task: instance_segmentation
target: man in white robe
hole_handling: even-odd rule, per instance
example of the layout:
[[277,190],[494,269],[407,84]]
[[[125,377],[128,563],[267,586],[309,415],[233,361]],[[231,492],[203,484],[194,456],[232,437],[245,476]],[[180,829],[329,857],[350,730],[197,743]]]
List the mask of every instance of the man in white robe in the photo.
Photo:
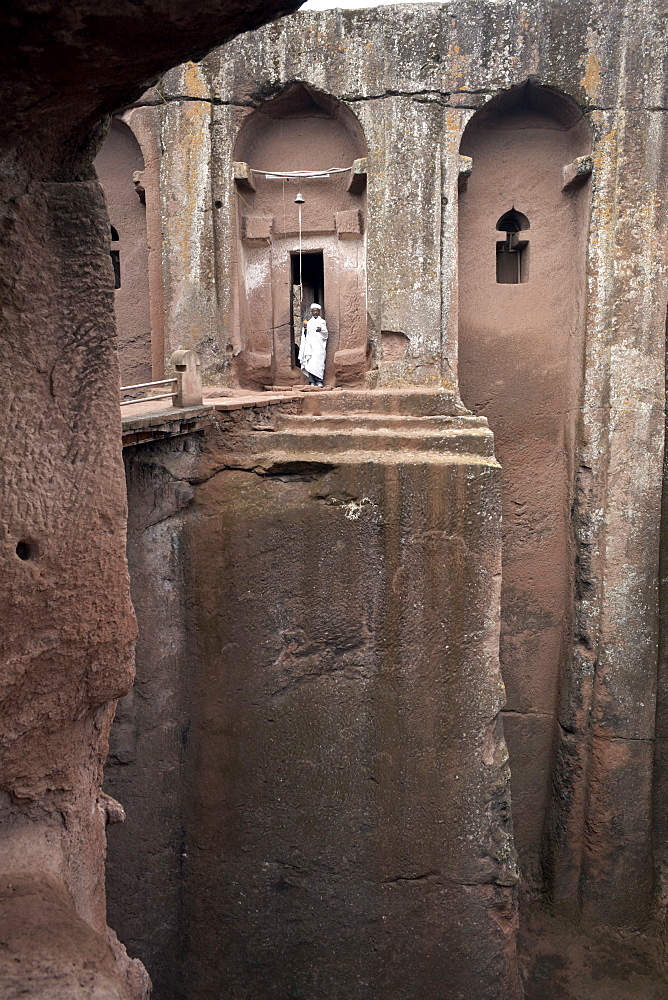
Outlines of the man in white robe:
[[311,318],[304,322],[300,346],[300,366],[311,385],[323,386],[328,332],[325,320],[320,314],[322,309],[318,303],[313,303],[310,308]]

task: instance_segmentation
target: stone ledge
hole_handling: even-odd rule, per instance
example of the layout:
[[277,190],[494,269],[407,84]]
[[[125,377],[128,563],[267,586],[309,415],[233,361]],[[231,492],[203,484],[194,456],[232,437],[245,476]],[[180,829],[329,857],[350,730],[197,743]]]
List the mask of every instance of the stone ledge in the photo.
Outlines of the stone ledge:
[[216,410],[221,412],[242,409],[247,409],[259,406],[268,406],[272,404],[290,402],[303,399],[301,392],[289,393],[269,393],[263,392],[256,395],[227,397],[214,397],[207,400],[207,405],[211,406]]
[[183,408],[167,407],[146,412],[130,414],[122,417],[122,441],[124,447],[140,444],[188,433],[199,430],[211,425],[214,419],[211,405],[205,405],[197,407]]
[[[289,454],[294,462],[343,462],[356,464],[362,461],[396,463],[467,461],[497,465],[494,455],[494,439],[486,418],[469,414],[428,413],[444,403],[441,393],[423,394],[411,402],[420,412],[416,415],[404,412],[399,405],[393,412],[372,410],[369,406],[377,399],[388,401],[384,392],[370,400],[368,395],[353,394],[349,403],[367,405],[368,409],[332,411],[324,415],[305,412],[300,415],[277,414],[269,453],[263,456],[260,464],[281,464]],[[262,452],[263,447],[256,438],[256,444]]]

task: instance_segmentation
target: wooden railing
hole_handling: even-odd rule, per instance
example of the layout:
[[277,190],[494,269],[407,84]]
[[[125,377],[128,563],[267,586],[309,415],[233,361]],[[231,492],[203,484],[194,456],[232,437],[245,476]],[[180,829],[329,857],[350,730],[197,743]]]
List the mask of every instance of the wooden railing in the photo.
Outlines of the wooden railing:
[[[120,393],[136,390],[147,389],[163,385],[177,385],[177,377],[173,378],[125,386],[121,386]],[[178,391],[164,393],[124,400],[120,401],[121,406],[128,405],[142,401],[150,401],[168,398],[177,398]]]
[[120,405],[124,406],[139,402],[149,402],[171,398],[173,406],[185,408],[198,406],[202,406],[202,384],[199,369],[199,359],[195,351],[178,349],[170,358],[170,365],[175,368],[176,373],[173,377],[165,379],[125,386],[120,387],[120,393],[139,390],[146,390],[164,386],[174,386],[174,391],[159,393],[152,395],[144,395],[131,399],[121,400]]

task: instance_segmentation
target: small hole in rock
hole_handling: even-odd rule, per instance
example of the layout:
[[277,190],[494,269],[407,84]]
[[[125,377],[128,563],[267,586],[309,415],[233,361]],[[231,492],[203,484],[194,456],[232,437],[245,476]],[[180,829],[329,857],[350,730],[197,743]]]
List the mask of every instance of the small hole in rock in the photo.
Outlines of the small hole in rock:
[[17,543],[16,552],[19,558],[26,561],[34,557],[34,547],[31,542],[25,540],[21,540]]
[[218,209],[222,208],[222,201],[218,200],[215,200],[214,205],[216,206],[214,207]]

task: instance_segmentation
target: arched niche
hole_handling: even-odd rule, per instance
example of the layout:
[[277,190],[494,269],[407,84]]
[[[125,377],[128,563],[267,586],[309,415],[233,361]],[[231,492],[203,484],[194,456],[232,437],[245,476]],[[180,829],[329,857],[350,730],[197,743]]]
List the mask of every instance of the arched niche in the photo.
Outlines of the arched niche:
[[472,169],[459,194],[459,376],[462,399],[469,408],[488,417],[495,434],[496,453],[503,470],[503,559],[501,661],[508,700],[506,723],[516,801],[522,804],[515,816],[517,841],[526,870],[536,870],[549,791],[550,758],[560,686],[569,649],[574,575],[570,514],[573,491],[575,440],[581,389],[586,298],[586,262],[590,191],[590,127],[579,106],[552,88],[526,83],[491,100],[471,118],[461,140],[460,153],[472,159]]
[[[297,82],[253,112],[244,121],[235,146],[234,176],[237,195],[237,337],[242,349],[236,361],[238,378],[243,385],[300,384],[303,380],[295,357],[303,319],[312,300],[321,302],[329,333],[325,382],[352,385],[362,383],[366,365],[366,144],[361,126],[350,110],[331,96]],[[286,175],[301,171],[324,171],[321,177],[294,178]],[[303,198],[301,217],[301,256],[299,212],[295,199],[299,192]]]
[[111,256],[114,269],[115,290],[115,308],[121,371],[121,384],[126,385],[149,381],[152,377],[151,332],[146,212],[139,175],[145,166],[140,146],[128,125],[120,119],[114,119],[107,136],[95,160],[95,167],[106,198],[111,224]]

